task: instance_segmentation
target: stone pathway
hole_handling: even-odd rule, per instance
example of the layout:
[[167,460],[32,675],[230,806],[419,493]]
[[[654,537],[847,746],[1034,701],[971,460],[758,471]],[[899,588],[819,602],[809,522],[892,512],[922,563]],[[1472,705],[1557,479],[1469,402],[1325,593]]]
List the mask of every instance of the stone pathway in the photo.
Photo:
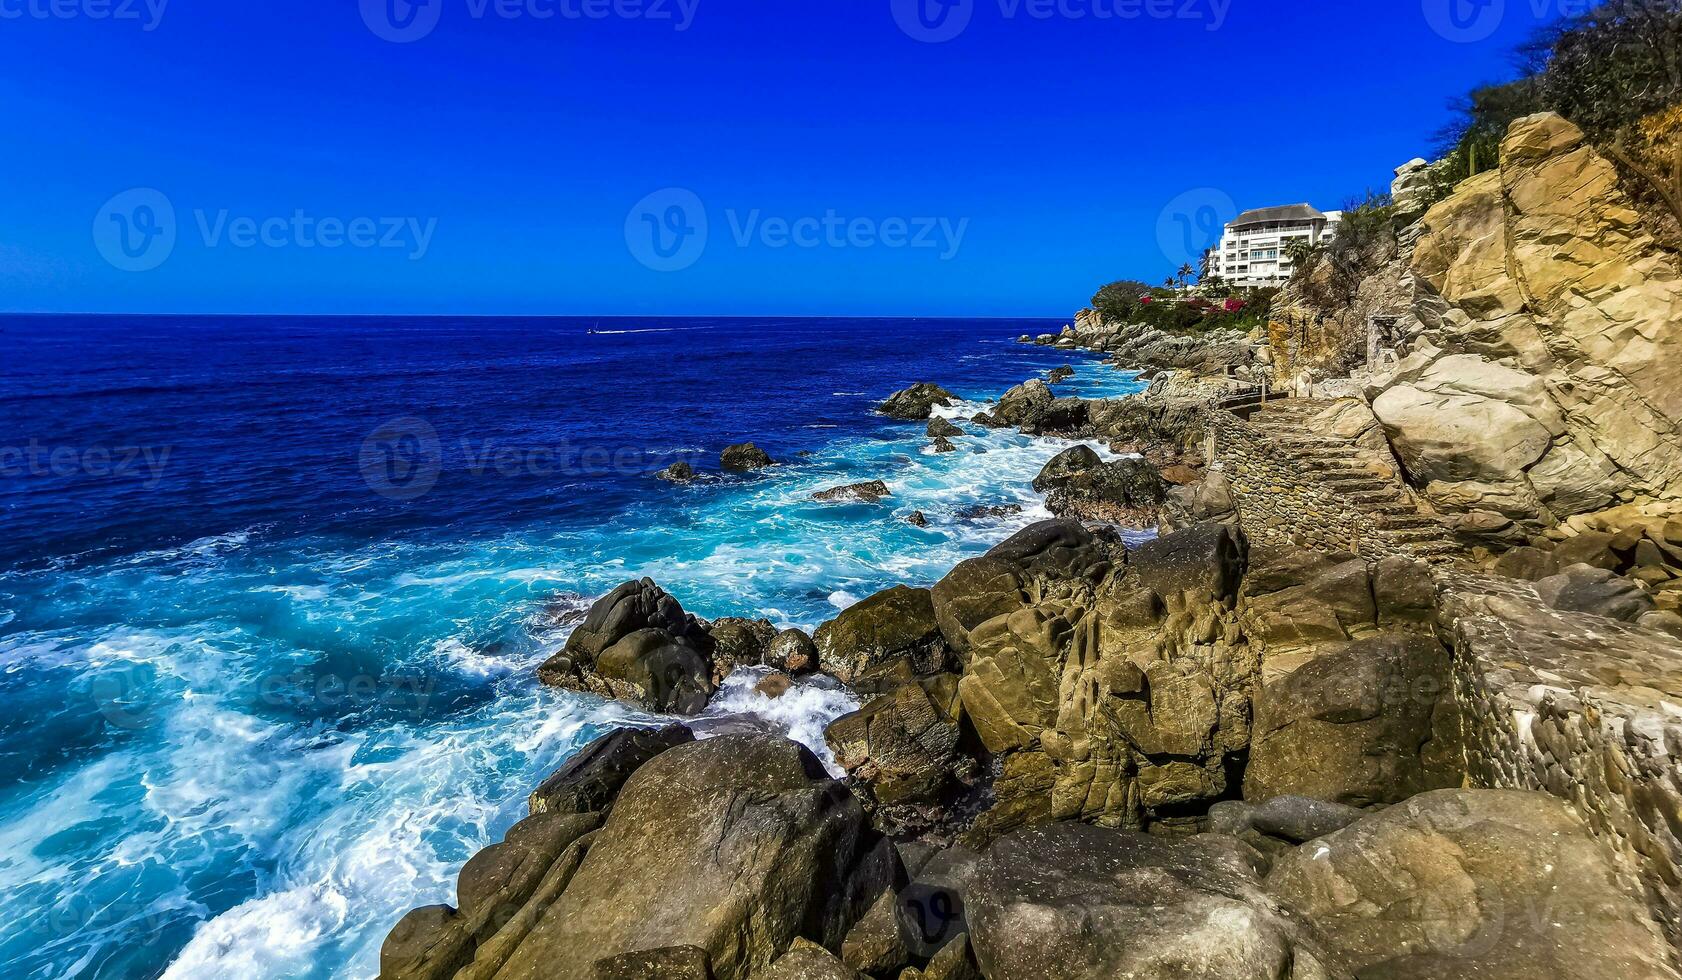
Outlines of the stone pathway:
[[[1313,426],[1312,420],[1337,404],[1333,399],[1291,399],[1270,403],[1252,414],[1247,423],[1263,437],[1276,446],[1305,482],[1317,482],[1333,490],[1339,499],[1369,518],[1371,529],[1386,547],[1373,549],[1437,563],[1465,557],[1465,552],[1437,517],[1423,512],[1399,477],[1375,471],[1356,444]],[[1366,552],[1372,542],[1363,542],[1360,549]]]

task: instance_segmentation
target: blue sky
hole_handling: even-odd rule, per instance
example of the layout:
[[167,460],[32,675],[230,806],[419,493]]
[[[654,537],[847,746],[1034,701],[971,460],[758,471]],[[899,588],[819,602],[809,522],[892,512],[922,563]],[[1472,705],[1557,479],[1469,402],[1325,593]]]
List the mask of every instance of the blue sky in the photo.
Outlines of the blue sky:
[[1451,95],[1510,74],[1509,50],[1562,0],[1166,0],[757,0],[349,0],[0,0],[0,308],[7,311],[1064,316],[1107,280],[1167,276],[1212,218],[1232,209],[1308,200],[1325,209],[1389,180],[1393,167],[1427,150]]

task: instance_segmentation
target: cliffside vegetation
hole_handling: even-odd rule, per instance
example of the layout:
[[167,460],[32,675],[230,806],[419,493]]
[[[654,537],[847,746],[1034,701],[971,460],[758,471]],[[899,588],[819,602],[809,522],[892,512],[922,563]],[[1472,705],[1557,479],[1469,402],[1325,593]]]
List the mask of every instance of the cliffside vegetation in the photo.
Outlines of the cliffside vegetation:
[[1092,299],[1092,307],[1108,322],[1146,325],[1166,332],[1194,334],[1227,329],[1250,330],[1267,323],[1278,289],[1223,289],[1218,282],[1206,281],[1197,292],[1185,292],[1183,278],[1171,286],[1153,287],[1134,280],[1122,280],[1103,286]]

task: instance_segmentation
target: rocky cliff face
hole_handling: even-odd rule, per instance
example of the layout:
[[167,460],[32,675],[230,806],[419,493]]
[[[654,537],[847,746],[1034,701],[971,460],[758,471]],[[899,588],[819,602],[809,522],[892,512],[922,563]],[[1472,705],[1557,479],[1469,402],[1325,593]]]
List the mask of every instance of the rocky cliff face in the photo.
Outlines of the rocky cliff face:
[[1542,114],[1515,122],[1503,145],[1500,169],[1472,179],[1426,213],[1410,265],[1420,293],[1415,310],[1424,326],[1420,342],[1392,374],[1376,379],[1366,392],[1411,478],[1433,504],[1448,512],[1489,512],[1540,527],[1642,495],[1673,499],[1682,488],[1682,288],[1676,261],[1644,232],[1611,164],[1587,144],[1580,130],[1556,114]]

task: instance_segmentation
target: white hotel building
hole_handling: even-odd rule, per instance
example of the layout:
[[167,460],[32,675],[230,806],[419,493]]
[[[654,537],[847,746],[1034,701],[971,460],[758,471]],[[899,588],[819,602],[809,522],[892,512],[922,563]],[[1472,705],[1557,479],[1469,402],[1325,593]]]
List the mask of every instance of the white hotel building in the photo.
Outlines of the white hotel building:
[[1238,287],[1283,286],[1294,270],[1286,249],[1295,242],[1305,242],[1310,246],[1318,246],[1334,238],[1343,215],[1342,211],[1322,212],[1307,204],[1250,210],[1226,225],[1221,243],[1209,252],[1206,274]]

